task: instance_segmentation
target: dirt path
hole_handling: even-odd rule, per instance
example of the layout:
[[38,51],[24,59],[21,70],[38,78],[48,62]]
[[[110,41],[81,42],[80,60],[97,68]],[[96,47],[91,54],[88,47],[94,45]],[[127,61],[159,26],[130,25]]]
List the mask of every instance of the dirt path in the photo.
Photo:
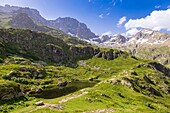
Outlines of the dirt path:
[[62,108],[61,104],[66,102],[72,99],[80,97],[88,93],[89,92],[85,91],[85,89],[82,89],[81,92],[83,93],[79,94],[73,94],[68,97],[65,98],[59,101],[58,104],[54,104],[44,103],[44,105],[40,106],[38,106],[34,109],[28,112],[30,113],[40,109],[47,108],[54,110],[62,110]]
[[115,110],[110,108],[106,109],[102,109],[94,110],[83,112],[84,113],[110,113],[115,112]]
[[89,92],[82,92],[82,93],[78,95],[74,94],[70,97],[65,98],[59,101],[58,103],[61,104],[70,100],[76,98],[80,97],[88,93]]

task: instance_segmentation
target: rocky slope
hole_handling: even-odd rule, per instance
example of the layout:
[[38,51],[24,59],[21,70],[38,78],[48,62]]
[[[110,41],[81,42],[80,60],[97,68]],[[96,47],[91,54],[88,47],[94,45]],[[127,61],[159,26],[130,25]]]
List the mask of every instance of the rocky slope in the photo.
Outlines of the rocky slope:
[[52,36],[41,33],[37,33],[30,30],[26,30],[14,29],[10,28],[12,29],[0,29],[0,39],[3,46],[1,47],[6,51],[15,54],[28,55],[28,54],[33,57],[44,60],[48,60],[52,62],[66,61],[71,60],[76,60],[77,58],[81,58],[86,56],[89,57],[93,56],[95,50],[91,47],[75,47],[67,45],[66,43],[59,38],[53,37]]
[[170,39],[170,35],[166,33],[162,33],[157,31],[155,31],[148,29],[144,29],[139,32],[132,38],[128,41],[122,45],[121,46],[122,49],[129,51],[129,53],[130,53],[137,56],[138,57],[146,59],[150,59],[155,60],[165,65],[169,65],[169,61],[170,51],[169,52],[170,45],[169,47]]

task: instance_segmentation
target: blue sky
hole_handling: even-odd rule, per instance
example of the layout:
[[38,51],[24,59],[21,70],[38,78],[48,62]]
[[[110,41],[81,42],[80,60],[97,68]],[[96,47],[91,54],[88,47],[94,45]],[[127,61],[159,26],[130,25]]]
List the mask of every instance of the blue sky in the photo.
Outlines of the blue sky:
[[[133,32],[137,31],[139,27],[145,27],[150,28],[156,30],[166,30],[164,31],[170,30],[170,26],[164,25],[165,24],[157,21],[166,21],[164,20],[159,20],[156,13],[160,13],[157,15],[161,16],[162,12],[160,11],[163,11],[163,17],[167,17],[170,11],[168,11],[168,8],[170,8],[170,0],[0,0],[0,5],[4,5],[6,4],[18,6],[34,8],[40,11],[41,15],[47,19],[55,19],[59,17],[71,17],[75,18],[81,22],[85,23],[94,33],[99,34],[105,33],[105,32],[114,34],[118,33]],[[151,15],[155,10],[156,12],[155,17],[152,17]],[[149,23],[149,27],[148,25],[143,25],[143,23]],[[156,24],[154,23],[149,22],[149,21],[156,22]],[[152,21],[153,18],[155,18],[156,19]],[[150,18],[148,17],[146,16],[150,16]],[[168,18],[170,21],[169,17],[169,15]]]

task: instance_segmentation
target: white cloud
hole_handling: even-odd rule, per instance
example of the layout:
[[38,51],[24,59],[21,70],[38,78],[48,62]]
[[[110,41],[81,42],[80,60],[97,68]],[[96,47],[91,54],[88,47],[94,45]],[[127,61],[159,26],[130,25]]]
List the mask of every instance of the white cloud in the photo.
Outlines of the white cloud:
[[122,34],[123,36],[128,37],[134,36],[134,35],[140,31],[140,30],[137,29],[137,28],[133,28],[127,31],[127,32]]
[[102,14],[100,14],[99,17],[100,18],[102,19],[104,15]]
[[122,16],[124,17],[120,18],[117,24],[117,27],[120,27],[126,20],[126,16]]
[[150,12],[152,13],[150,15],[145,17],[145,18],[136,19],[134,20],[130,19],[125,25],[126,30],[133,28],[140,28],[138,27],[144,28],[148,28],[154,30],[158,30],[159,32],[162,28],[163,29],[170,31],[170,9],[166,9],[168,10],[162,10]]
[[102,36],[109,35],[107,36],[112,36],[113,35],[111,31],[110,31],[103,33]]

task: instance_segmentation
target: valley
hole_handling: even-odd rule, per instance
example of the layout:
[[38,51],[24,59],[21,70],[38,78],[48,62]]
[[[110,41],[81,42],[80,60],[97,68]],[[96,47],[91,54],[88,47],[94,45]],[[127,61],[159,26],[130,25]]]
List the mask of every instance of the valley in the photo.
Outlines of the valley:
[[59,18],[55,20],[45,20],[36,9],[25,8],[5,5],[7,6],[0,6],[0,112],[5,113],[113,113],[123,113],[169,113],[170,109],[170,84],[169,41],[169,34],[151,30],[149,29],[144,29],[138,32],[134,37],[128,38],[120,34],[112,36],[102,35],[104,36],[97,36],[83,23],[79,22],[75,19],[69,17],[63,18]]

